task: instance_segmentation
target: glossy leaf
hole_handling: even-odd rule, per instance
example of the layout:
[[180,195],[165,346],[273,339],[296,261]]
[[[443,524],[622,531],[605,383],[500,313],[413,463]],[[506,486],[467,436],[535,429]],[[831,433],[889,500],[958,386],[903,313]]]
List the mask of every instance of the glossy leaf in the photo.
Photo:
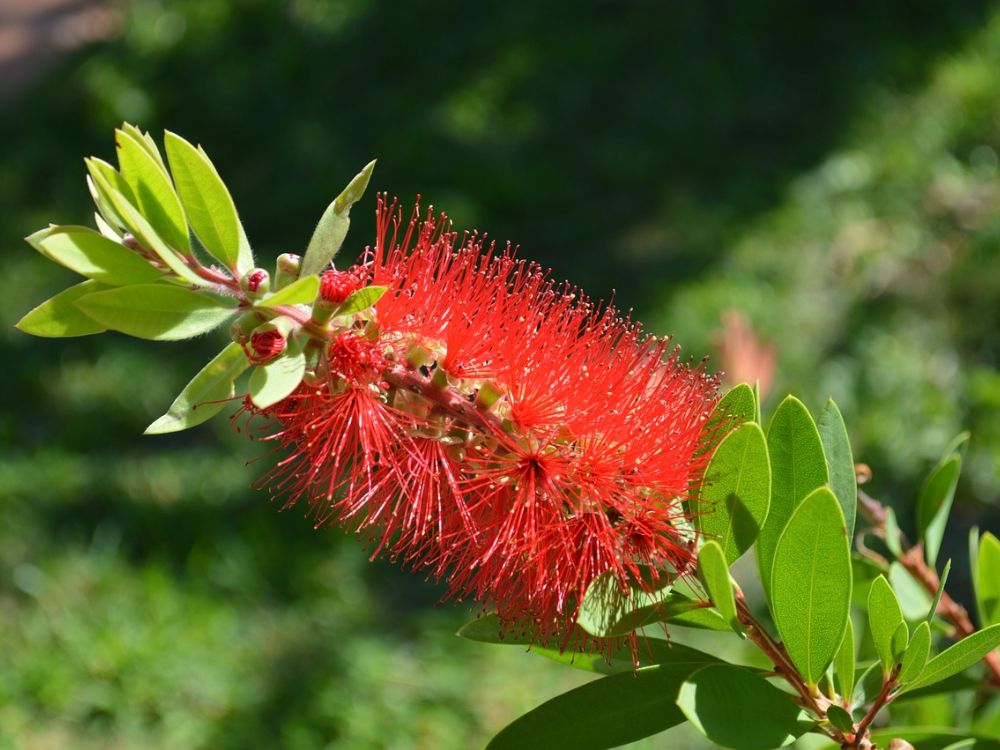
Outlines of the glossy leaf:
[[854,630],[852,622],[849,617],[843,639],[834,660],[834,672],[836,679],[837,692],[843,696],[851,696],[854,689],[855,671],[856,661],[854,640]]
[[82,297],[75,303],[89,316],[110,329],[141,338],[156,340],[179,340],[203,334],[219,326],[236,312],[237,302],[233,299],[197,292],[180,287],[163,284],[140,284],[102,291]]
[[774,619],[790,656],[809,684],[816,684],[834,657],[842,641],[850,610],[852,580],[850,548],[839,503],[829,488],[821,487],[810,494],[794,512],[776,546],[772,576],[772,596]]
[[901,667],[898,679],[901,684],[910,683],[919,677],[927,662],[930,650],[931,640],[930,628],[928,622],[921,622],[915,629],[901,661]]
[[193,427],[206,421],[226,407],[235,393],[234,380],[250,365],[240,344],[231,343],[197,373],[173,402],[166,413],[155,421],[146,429],[145,434],[159,434],[175,432]]
[[41,230],[25,238],[33,247],[48,258],[81,275],[107,285],[124,285],[151,282],[163,277],[163,272],[153,266],[133,251],[118,242],[112,241],[94,230],[80,226],[60,226]]
[[728,434],[717,447],[705,471],[705,482],[697,499],[692,502],[696,524],[707,537],[719,542],[730,564],[752,545],[765,521],[768,513],[771,480],[768,453],[763,433],[755,422],[746,422]]
[[765,592],[771,601],[771,575],[777,543],[797,506],[814,490],[828,482],[826,459],[817,429],[805,406],[797,399],[789,395],[779,406],[772,418],[767,435],[771,472],[771,494],[768,515],[756,541],[757,562]]
[[301,382],[306,370],[306,357],[301,347],[290,346],[285,353],[266,365],[256,367],[252,372],[248,386],[249,394],[254,405],[261,409],[267,408],[279,402],[291,394]]
[[728,562],[721,546],[713,540],[709,540],[702,547],[699,553],[697,563],[699,575],[711,600],[721,615],[735,632],[742,634],[744,630],[738,618],[733,586],[729,573]]
[[830,486],[841,505],[844,515],[849,537],[853,538],[857,508],[857,484],[853,456],[847,431],[841,412],[833,400],[829,399],[819,417],[817,425],[827,462]]
[[270,295],[257,303],[256,307],[273,307],[281,305],[287,305],[311,303],[316,299],[320,283],[319,277],[314,275],[302,277]]
[[688,677],[680,688],[676,703],[691,723],[709,739],[718,745],[736,750],[768,750],[789,744],[813,726],[801,709],[793,703],[790,696],[752,672],[732,665],[721,664],[703,667]]
[[1000,541],[992,534],[986,531],[981,538],[978,549],[978,555],[975,562],[976,573],[975,577],[976,599],[980,626],[985,627],[1000,623]]
[[888,674],[896,663],[894,655],[893,636],[900,624],[905,626],[903,615],[896,596],[886,578],[880,575],[876,578],[871,587],[868,600],[868,616],[870,629],[876,651],[883,666],[884,673]]
[[167,156],[176,187],[191,227],[208,252],[230,269],[235,269],[238,275],[250,270],[254,264],[249,247],[245,242],[235,205],[229,192],[214,166],[203,152],[178,135],[167,130],[164,140]]
[[552,750],[556,748],[573,748],[577,750],[600,750],[617,747],[663,731],[684,721],[684,715],[675,703],[678,690],[694,669],[694,665],[659,665],[640,669],[635,672],[611,675],[594,681],[549,700],[508,725],[489,743],[488,750]]
[[927,662],[926,666],[917,679],[903,689],[907,691],[912,690],[936,683],[960,672],[978,661],[1000,645],[1000,623],[978,631],[959,641]]
[[97,334],[106,331],[107,327],[99,323],[81,310],[75,303],[82,297],[109,288],[92,280],[88,280],[67,289],[37,306],[21,318],[15,326],[22,332],[41,337],[73,337]]
[[369,286],[358,290],[350,295],[337,309],[334,314],[338,316],[354,314],[370,307],[377,303],[380,298],[386,293],[388,287],[380,286]]
[[150,153],[146,144],[120,130],[115,133],[121,174],[137,200],[136,206],[156,231],[170,247],[189,254],[191,248],[186,218],[179,198],[168,175],[162,166]]
[[757,408],[756,400],[753,389],[746,383],[734,386],[718,402],[709,417],[705,431],[724,430],[718,437],[723,437],[726,432],[744,423],[755,421]]
[[347,186],[327,208],[320,219],[305,252],[302,262],[302,274],[321,274],[337,254],[345,239],[350,225],[350,212],[352,205],[360,199],[368,185],[376,163],[374,159],[364,167],[362,171],[353,178]]
[[929,565],[934,566],[936,561],[950,512],[962,465],[962,458],[959,452],[963,447],[968,438],[968,434],[963,432],[952,444],[942,460],[931,473],[922,487],[918,498],[917,511],[917,523],[918,537],[924,544],[925,556]]

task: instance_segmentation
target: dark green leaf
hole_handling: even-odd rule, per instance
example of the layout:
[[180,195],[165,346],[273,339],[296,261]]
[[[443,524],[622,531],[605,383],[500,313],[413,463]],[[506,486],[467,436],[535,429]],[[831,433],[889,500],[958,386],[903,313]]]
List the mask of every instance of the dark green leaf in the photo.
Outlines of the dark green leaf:
[[165,284],[141,284],[101,291],[81,298],[75,303],[90,317],[109,328],[140,338],[158,340],[179,340],[203,334],[219,326],[236,312],[237,303],[235,299],[221,297]]
[[854,731],[854,723],[850,714],[843,708],[837,705],[831,705],[827,710],[827,717],[832,725],[843,732],[848,733]]
[[115,132],[121,174],[137,200],[136,206],[168,246],[186,253],[190,252],[190,241],[185,214],[177,194],[165,170],[149,151],[146,143],[120,130]]
[[58,226],[38,231],[25,239],[45,256],[79,274],[104,284],[115,286],[151,282],[163,277],[163,272],[153,266],[133,251],[93,230],[83,226]]
[[813,726],[801,709],[793,703],[790,696],[750,671],[730,665],[722,664],[703,667],[689,676],[680,688],[677,699],[677,705],[692,724],[715,744],[738,750],[769,750],[789,744]]
[[903,689],[907,691],[914,690],[938,682],[960,672],[980,660],[1000,644],[1000,623],[976,632],[963,639],[928,661],[924,669],[916,680]]
[[572,748],[576,750],[599,750],[616,747],[657,733],[683,722],[685,717],[675,703],[679,687],[693,670],[693,665],[660,665],[643,668],[633,673],[614,674],[594,681],[549,700],[505,727],[488,745],[488,750],[552,750],[556,748]]
[[852,582],[850,548],[839,503],[829,488],[821,487],[810,494],[795,510],[776,546],[772,575],[772,597],[775,622],[791,658],[809,684],[816,684],[834,657],[842,641],[849,614]]
[[899,625],[905,625],[903,615],[896,596],[886,578],[880,575],[873,582],[870,590],[868,602],[868,618],[874,645],[879,656],[885,674],[889,674],[896,663],[894,654],[893,637]]
[[934,567],[950,512],[961,469],[962,459],[958,452],[954,452],[954,442],[952,449],[931,473],[922,487],[918,498],[917,513],[918,537],[924,544],[926,558],[929,565]]
[[705,535],[718,541],[725,553],[726,560],[731,563],[753,544],[767,516],[770,497],[770,468],[766,443],[760,427],[755,422],[747,422],[728,434],[717,447],[705,472],[705,483],[693,505],[696,523]]
[[857,487],[853,456],[845,424],[840,410],[831,398],[825,406],[817,422],[817,427],[825,453],[830,480],[830,485],[841,506],[844,515],[849,537],[853,538],[857,505]]
[[281,305],[289,305],[313,302],[316,298],[319,289],[320,281],[318,276],[313,275],[302,277],[265,298],[257,303],[256,307],[273,307]]
[[771,576],[775,551],[778,541],[795,509],[813,490],[826,484],[828,480],[826,460],[817,428],[805,407],[799,400],[789,395],[780,405],[772,418],[767,435],[771,472],[771,495],[768,515],[756,541],[758,566],[766,595],[771,599]]
[[291,343],[285,353],[266,365],[257,367],[251,372],[248,388],[252,402],[260,409],[265,409],[279,402],[291,394],[301,382],[306,370],[306,357],[301,347],[293,347]]
[[931,638],[930,628],[928,622],[921,622],[915,629],[901,662],[901,668],[898,679],[901,684],[907,684],[917,679],[927,663],[930,650]]
[[352,205],[360,199],[368,185],[376,161],[373,160],[357,175],[327,208],[320,219],[306,250],[302,263],[302,274],[321,274],[337,254],[345,239],[350,225],[349,213]]
[[176,432],[193,427],[206,421],[226,407],[234,394],[234,380],[250,365],[240,344],[232,343],[206,365],[187,385],[170,406],[167,412],[155,421],[146,429],[145,434],[158,434]]
[[386,293],[388,287],[380,286],[368,286],[353,293],[339,306],[334,314],[338,316],[345,315],[354,314],[370,307],[377,303],[380,298]]
[[834,671],[837,682],[837,691],[841,696],[850,697],[854,689],[855,669],[856,661],[854,641],[854,631],[852,622],[849,617],[843,639],[834,660]]
[[732,582],[729,574],[728,563],[721,546],[713,540],[709,540],[702,547],[699,553],[697,565],[700,577],[705,586],[711,600],[723,618],[727,620],[733,630],[738,633],[743,634],[744,630],[738,618]]
[[975,561],[976,573],[975,577],[976,597],[980,626],[985,627],[1000,623],[1000,541],[993,534],[986,532],[982,536],[978,549],[978,555]]
[[88,280],[71,287],[40,304],[21,318],[16,325],[19,330],[32,335],[44,337],[72,337],[96,334],[104,332],[108,329],[84,313],[76,304],[77,300],[92,293],[104,290],[108,288],[95,281]]
[[251,269],[254,265],[253,258],[245,239],[233,199],[214,166],[203,152],[178,135],[167,130],[164,142],[171,171],[189,223],[207,251],[227,267],[235,271],[237,276]]

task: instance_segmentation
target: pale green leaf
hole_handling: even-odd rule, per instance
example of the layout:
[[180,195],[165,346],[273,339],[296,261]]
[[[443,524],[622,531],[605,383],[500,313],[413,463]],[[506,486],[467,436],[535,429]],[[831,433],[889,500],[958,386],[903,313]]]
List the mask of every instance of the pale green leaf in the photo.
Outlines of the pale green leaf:
[[40,304],[20,319],[15,326],[22,332],[41,337],[72,337],[96,334],[106,331],[107,327],[99,323],[83,312],[75,303],[84,296],[109,288],[92,280],[88,280],[71,287]]
[[1000,623],[976,632],[959,641],[944,651],[928,661],[924,669],[916,680],[905,687],[906,691],[914,690],[943,680],[962,671],[977,662],[1000,645]]
[[962,458],[959,452],[967,440],[967,432],[964,441],[961,435],[953,442],[945,456],[930,474],[920,490],[917,506],[917,525],[918,537],[924,544],[925,556],[929,565],[934,567],[944,534],[957,486],[962,464]]
[[292,346],[291,342],[285,353],[265,365],[256,367],[251,373],[248,389],[252,401],[259,409],[265,409],[281,401],[292,393],[301,382],[306,370],[306,357],[301,347]]
[[738,618],[733,586],[730,576],[726,556],[719,544],[713,540],[709,540],[702,547],[699,553],[697,564],[699,575],[711,600],[722,616],[730,625],[735,632],[743,634],[744,630]]
[[314,275],[302,277],[259,301],[255,307],[275,307],[281,305],[289,305],[307,303],[312,303],[316,299],[320,283],[320,278]]
[[352,205],[360,199],[368,185],[376,163],[374,159],[358,174],[326,209],[319,221],[302,259],[302,274],[321,274],[337,254],[345,239],[350,225],[349,215]]
[[918,678],[926,665],[930,651],[931,637],[929,625],[925,620],[916,627],[901,661],[901,667],[898,679],[901,684],[907,684]]
[[111,200],[110,192],[117,192],[128,202],[135,204],[136,200],[123,176],[110,164],[93,156],[84,160],[88,171],[88,186],[99,211],[111,225],[124,229],[129,228],[125,219],[116,209],[115,202]]
[[816,684],[834,657],[842,641],[850,610],[852,579],[850,548],[839,503],[829,488],[821,487],[812,492],[795,510],[776,546],[772,574],[772,596],[774,619],[790,656],[809,684]]
[[145,434],[160,434],[180,431],[193,427],[206,421],[226,407],[235,393],[234,380],[250,365],[240,344],[231,343],[199,371],[172,403],[167,412],[155,421],[146,429]]
[[901,535],[895,511],[892,507],[886,507],[885,512],[885,543],[891,553],[897,558],[902,557],[903,553],[901,543]]
[[952,560],[948,558],[942,571],[935,594],[927,611],[925,619],[930,624],[937,612],[951,568]]
[[992,534],[987,532],[982,535],[978,548],[978,553],[975,563],[976,574],[975,579],[976,597],[980,626],[985,627],[1000,623],[1000,541]]
[[895,664],[893,644],[893,636],[898,626],[904,623],[902,611],[892,588],[884,576],[880,575],[875,579],[870,589],[868,601],[868,619],[874,645],[883,667],[884,674],[889,674]]
[[909,621],[918,621],[924,619],[931,601],[931,596],[926,590],[906,569],[900,562],[890,563],[888,579],[901,607],[905,619]]
[[351,294],[337,309],[334,314],[338,316],[354,314],[373,306],[387,292],[387,287],[381,286],[369,286],[358,290]]
[[834,660],[834,672],[837,682],[837,691],[840,695],[849,697],[853,694],[854,686],[856,661],[854,641],[854,630],[852,621],[848,618],[847,625],[842,641]]
[[221,325],[236,312],[237,304],[236,300],[164,284],[141,284],[101,291],[81,298],[75,303],[90,317],[109,328],[136,337],[155,340],[175,340],[188,338],[205,333]]
[[857,508],[857,485],[852,452],[845,424],[839,408],[833,400],[829,399],[819,417],[817,427],[825,453],[830,480],[830,485],[841,506],[844,515],[849,537],[853,538]]
[[38,231],[26,238],[33,247],[50,259],[81,275],[104,284],[115,286],[151,282],[163,277],[163,271],[154,267],[136,253],[119,242],[113,241],[93,230],[83,226],[58,226]]

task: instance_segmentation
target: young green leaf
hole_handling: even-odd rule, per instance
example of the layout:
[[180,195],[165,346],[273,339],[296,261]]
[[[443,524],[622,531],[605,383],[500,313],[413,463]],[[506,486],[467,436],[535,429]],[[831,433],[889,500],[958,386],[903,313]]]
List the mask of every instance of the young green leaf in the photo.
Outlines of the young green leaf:
[[67,289],[37,306],[21,318],[15,326],[23,332],[40,337],[73,337],[97,334],[106,331],[107,327],[99,323],[82,311],[76,304],[77,300],[95,292],[109,288],[93,280],[88,280]]
[[248,389],[252,401],[259,409],[265,409],[279,402],[291,394],[303,379],[306,367],[306,357],[301,347],[294,347],[290,345],[284,354],[267,364],[254,369],[250,377]]
[[964,432],[964,438],[960,435],[949,447],[949,451],[928,477],[921,489],[917,505],[917,522],[918,536],[924,544],[926,561],[934,567],[950,512],[962,465],[962,458],[959,452],[969,437]]
[[210,254],[239,275],[251,269],[254,263],[249,247],[242,240],[241,226],[233,199],[214,166],[204,153],[176,134],[166,130],[164,140],[167,156],[179,196],[192,229]]
[[167,412],[155,421],[145,430],[145,434],[160,434],[180,431],[193,427],[206,421],[226,407],[235,393],[234,380],[250,365],[240,344],[231,343],[199,371],[172,403]]
[[756,410],[756,401],[754,392],[748,384],[744,383],[735,386],[726,393],[715,406],[707,422],[706,429],[707,433],[720,428],[732,429],[746,422],[755,422]]
[[690,722],[710,740],[720,746],[737,750],[769,750],[787,745],[814,726],[804,712],[792,702],[791,697],[759,676],[747,670],[727,664],[705,666],[692,674],[684,681],[678,693],[677,704]]
[[817,427],[825,453],[830,480],[830,485],[841,505],[845,518],[849,538],[853,538],[857,505],[857,484],[853,457],[845,423],[839,409],[833,400],[829,399],[819,417]]
[[136,206],[167,245],[184,253],[190,253],[190,241],[186,218],[179,198],[167,173],[150,153],[144,142],[135,139],[119,129],[116,133],[116,142],[121,173],[136,199]]
[[1000,541],[992,534],[987,532],[982,535],[975,561],[975,590],[980,626],[986,627],[1000,623]]
[[57,226],[39,231],[25,238],[33,247],[48,258],[79,274],[104,284],[115,286],[156,281],[163,277],[163,272],[120,243],[112,241],[94,230],[80,226]]
[[834,657],[842,641],[850,610],[852,579],[850,548],[839,503],[829,488],[821,487],[812,492],[795,510],[776,546],[772,574],[772,598],[774,619],[790,656],[809,684],[816,684]]
[[505,727],[488,745],[488,750],[550,750],[569,746],[575,750],[602,750],[616,747],[660,732],[683,722],[684,715],[675,703],[678,690],[695,665],[658,665],[640,669],[633,673],[614,674],[591,682],[547,701]]
[[87,315],[108,328],[141,338],[156,340],[179,340],[203,334],[219,326],[236,312],[237,304],[235,299],[211,295],[165,284],[140,284],[97,292],[80,298],[76,303]]
[[917,679],[904,688],[906,692],[936,683],[960,672],[978,661],[1000,645],[1000,623],[976,632],[959,641],[941,653],[929,660]]
[[854,725],[853,718],[845,709],[838,705],[834,704],[827,709],[827,718],[833,726],[841,731],[846,733],[854,731]]
[[952,560],[948,559],[945,564],[940,577],[937,589],[926,614],[925,620],[930,624],[937,612],[951,568]]
[[692,502],[696,524],[706,536],[717,540],[722,547],[727,561],[731,564],[754,542],[768,514],[771,478],[767,448],[763,433],[755,422],[746,422],[726,436],[716,449],[705,471],[705,482],[697,499]]
[[930,650],[931,638],[930,628],[928,622],[921,622],[915,629],[901,661],[901,667],[898,679],[901,684],[907,684],[917,679],[923,670],[927,662]]
[[889,567],[888,580],[896,596],[903,613],[904,618],[908,621],[918,621],[924,619],[931,601],[931,597],[926,590],[900,562],[892,562]]
[[771,575],[777,543],[794,511],[810,492],[828,483],[828,474],[825,455],[817,428],[805,407],[798,399],[789,396],[779,406],[772,418],[767,435],[767,444],[770,457],[771,479],[771,494],[768,515],[756,541],[758,567],[766,596],[771,599]]
[[705,542],[699,553],[697,563],[699,575],[713,603],[735,632],[743,634],[744,630],[738,618],[733,586],[730,576],[726,556],[721,546],[713,540]]
[[114,226],[124,229],[128,228],[128,224],[120,214],[111,198],[111,193],[115,192],[121,195],[125,201],[134,205],[136,200],[129,186],[122,175],[111,165],[104,161],[95,157],[91,157],[84,160],[88,173],[88,186],[94,199],[99,212]]
[[369,286],[358,290],[351,294],[337,309],[334,314],[338,316],[354,314],[375,305],[378,301],[387,291],[387,287],[381,286]]
[[313,302],[316,298],[319,289],[320,281],[318,276],[313,275],[299,278],[299,279],[268,296],[257,303],[256,307],[273,307],[281,305],[289,305]]
[[868,604],[868,618],[874,645],[883,667],[884,674],[889,674],[896,663],[893,645],[893,637],[899,625],[905,625],[902,612],[894,592],[885,577],[880,575],[873,582],[869,593]]
[[856,663],[853,622],[848,618],[847,626],[840,646],[834,659],[834,671],[837,683],[837,692],[843,696],[851,696],[854,689],[855,669]]
[[345,239],[350,225],[349,215],[352,205],[360,199],[368,185],[376,162],[373,160],[358,174],[353,178],[347,186],[327,208],[321,217],[310,241],[302,261],[302,275],[322,273],[337,254]]
[[166,173],[166,166],[155,142],[148,132],[144,132],[134,125],[127,123],[123,123],[121,130],[144,147],[147,152]]

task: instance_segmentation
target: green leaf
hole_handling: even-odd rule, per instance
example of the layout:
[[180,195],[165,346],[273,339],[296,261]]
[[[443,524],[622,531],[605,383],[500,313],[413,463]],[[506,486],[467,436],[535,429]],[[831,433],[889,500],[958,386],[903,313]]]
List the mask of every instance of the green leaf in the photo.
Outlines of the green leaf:
[[680,688],[676,702],[689,721],[711,741],[721,746],[738,750],[768,750],[789,744],[813,726],[801,709],[793,703],[790,696],[752,672],[732,665],[720,664],[701,668],[688,677]]
[[[497,615],[490,614],[466,624],[456,633],[461,637],[480,642],[502,645],[529,646],[531,652],[584,671],[611,674],[634,671],[631,647],[626,643],[610,643],[607,650],[580,652],[569,649],[561,653],[557,648],[533,645],[531,634],[513,628],[506,633]],[[641,641],[636,656],[640,667],[658,664],[682,664],[701,665],[720,662],[717,657],[672,641],[655,638],[647,638]],[[580,643],[585,636],[585,632],[576,627],[576,632],[570,635],[569,643]],[[611,658],[605,658],[606,652]]]
[[380,298],[386,293],[388,287],[380,286],[369,286],[358,290],[350,295],[337,309],[334,314],[338,316],[354,314],[370,307],[377,303]]
[[975,589],[980,626],[985,627],[1000,623],[1000,541],[992,534],[987,532],[982,535],[975,561]]
[[937,589],[926,614],[926,621],[930,624],[937,612],[951,568],[952,560],[947,560],[940,577]]
[[76,304],[90,317],[109,328],[136,337],[155,340],[179,340],[203,334],[219,326],[236,312],[237,304],[236,300],[164,284],[140,284],[93,293],[79,299]]
[[312,275],[299,278],[299,279],[257,302],[256,307],[274,307],[282,305],[289,305],[307,303],[312,303],[316,299],[320,283],[319,276]]
[[576,622],[585,631],[593,636],[607,638],[624,635],[648,623],[657,621],[666,611],[663,602],[670,590],[670,585],[665,585],[656,591],[645,591],[636,586],[631,586],[627,592],[623,591],[617,579],[611,573],[606,573],[593,580],[588,587],[580,606]]
[[901,545],[901,535],[896,515],[893,507],[886,507],[885,524],[885,542],[887,547],[896,558],[902,557],[903,553]]
[[917,511],[917,521],[918,537],[924,544],[926,561],[933,567],[936,561],[953,501],[961,469],[962,457],[952,448],[951,452],[936,466],[923,485],[918,498]]
[[852,716],[845,709],[838,705],[831,705],[827,710],[827,718],[834,727],[846,733],[854,731],[854,724]]
[[115,286],[154,281],[163,277],[163,272],[150,264],[133,251],[93,230],[83,226],[58,226],[39,231],[25,238],[33,247],[48,258],[79,274],[104,284]]
[[924,619],[931,601],[931,597],[926,590],[906,569],[900,562],[890,563],[888,580],[897,597],[905,619],[909,621],[918,621]]
[[731,630],[728,623],[716,609],[702,606],[695,602],[690,602],[690,606],[684,607],[677,593],[672,593],[668,599],[667,604],[672,606],[676,609],[665,617],[663,621],[668,622],[671,627],[676,626],[688,627],[695,629],[727,632]]
[[508,725],[489,743],[488,750],[552,750],[556,748],[573,748],[577,750],[600,750],[617,747],[663,731],[684,721],[684,716],[675,703],[678,691],[685,679],[694,669],[693,665],[659,665],[640,669],[635,672],[611,675],[594,681],[549,700]]
[[723,429],[727,432],[742,423],[755,421],[757,407],[754,392],[748,384],[744,383],[735,386],[722,397],[711,413],[707,422],[706,431],[710,433],[717,429]]
[[320,219],[309,243],[302,261],[302,274],[319,274],[324,270],[337,254],[345,239],[350,225],[349,213],[351,208],[362,196],[369,183],[376,161],[372,160],[362,171],[353,178],[347,186],[327,208]]
[[791,658],[809,684],[815,685],[833,659],[842,641],[850,610],[852,579],[850,549],[840,505],[830,489],[823,486],[810,494],[795,510],[776,546],[772,575],[772,597],[775,622]]
[[190,253],[191,248],[186,219],[180,200],[165,170],[149,151],[146,143],[136,139],[119,129],[116,133],[116,142],[121,173],[136,199],[136,206],[167,245],[184,253]]
[[852,452],[846,428],[841,412],[833,400],[829,399],[819,417],[817,427],[825,453],[831,486],[841,506],[845,519],[849,538],[853,538],[857,508],[857,485]]
[[[871,733],[871,741],[880,748],[888,748],[892,739],[899,738],[907,741],[917,750],[956,750],[960,747],[964,750],[1000,750],[1000,740],[965,730],[957,730],[951,727],[912,726],[894,726],[876,730]],[[829,750],[836,750],[836,746],[829,746]]]
[[729,573],[727,560],[721,546],[713,540],[705,542],[699,553],[697,564],[700,577],[713,603],[735,632],[743,634],[744,630],[738,618],[733,586]]
[[279,402],[291,394],[303,379],[306,367],[306,358],[303,350],[289,342],[289,347],[286,352],[269,363],[255,368],[250,377],[248,388],[252,402],[260,409],[265,409]]
[[15,326],[22,332],[41,337],[72,337],[96,334],[106,331],[107,327],[99,323],[83,312],[76,304],[77,300],[94,292],[106,290],[107,287],[93,280],[88,280],[67,289],[37,306],[21,318]]
[[155,421],[145,430],[145,434],[161,434],[181,431],[203,423],[225,408],[235,393],[234,380],[250,365],[240,344],[231,343],[199,371],[172,403],[167,412]]
[[850,697],[854,691],[855,669],[856,661],[854,641],[854,631],[852,621],[848,618],[847,626],[840,646],[834,660],[834,670],[837,682],[837,691],[841,696]]
[[918,678],[927,663],[931,642],[930,626],[925,620],[916,627],[901,661],[901,668],[898,679],[901,684],[907,684]]
[[1000,644],[1000,623],[976,632],[959,641],[938,655],[928,661],[924,669],[916,680],[904,688],[905,692],[936,683],[960,672],[983,658]]
[[771,494],[768,515],[756,541],[758,567],[766,596],[771,600],[771,575],[777,543],[795,509],[813,490],[826,484],[828,480],[826,460],[817,428],[805,407],[799,400],[789,395],[780,405],[772,418],[767,435],[771,472]]
[[752,545],[767,517],[770,498],[771,475],[767,448],[763,433],[755,422],[746,422],[728,434],[717,447],[705,471],[705,483],[693,504],[696,524],[707,537],[718,540],[730,564]]
[[141,145],[163,170],[166,171],[166,166],[155,142],[148,132],[144,132],[134,125],[127,123],[123,123],[121,130]]
[[176,134],[166,130],[164,141],[168,159],[176,187],[191,227],[209,253],[239,276],[249,270],[255,265],[249,248],[242,240],[244,235],[232,197],[214,166],[204,153]]
[[128,202],[134,205],[136,200],[123,176],[111,165],[104,161],[95,157],[91,157],[84,160],[89,174],[88,187],[95,198],[95,202],[100,212],[112,225],[122,228],[128,228],[128,224],[115,207],[115,203],[111,198],[111,192],[117,192]]
[[905,625],[902,611],[892,588],[884,576],[880,575],[873,582],[869,593],[868,604],[868,618],[874,645],[886,675],[890,673],[896,662],[894,654],[893,637],[899,625]]
[[882,669],[881,662],[876,661],[865,668],[860,677],[856,682],[854,691],[851,703],[855,708],[866,705],[869,701],[874,699],[881,689],[883,684]]

